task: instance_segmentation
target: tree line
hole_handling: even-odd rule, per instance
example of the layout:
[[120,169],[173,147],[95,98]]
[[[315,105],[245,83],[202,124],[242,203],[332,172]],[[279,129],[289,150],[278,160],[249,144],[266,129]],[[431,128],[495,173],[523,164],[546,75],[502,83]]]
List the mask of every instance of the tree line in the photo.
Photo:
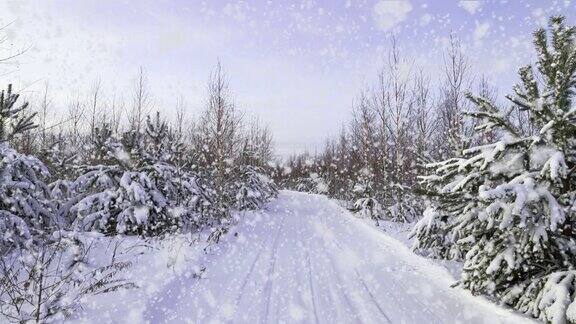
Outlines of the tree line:
[[[494,101],[497,97],[497,91],[485,77],[475,78],[469,60],[466,56],[461,43],[455,35],[451,35],[448,49],[444,54],[443,75],[438,90],[433,89],[430,77],[408,57],[402,55],[396,40],[393,40],[384,65],[377,74],[377,81],[360,92],[353,104],[350,122],[342,126],[339,136],[327,140],[320,153],[313,155],[306,153],[289,157],[285,164],[286,169],[276,171],[277,181],[290,188],[325,194],[348,203],[348,207],[352,210],[368,214],[375,219],[388,219],[398,221],[415,221],[422,213],[422,198],[413,190],[418,184],[418,175],[422,174],[426,163],[447,157],[483,140],[474,134],[474,123],[464,118],[464,113],[470,110],[471,104],[465,97],[466,92],[476,90]],[[523,112],[517,112],[518,124],[525,118]]]
[[91,266],[87,259],[91,235],[135,235],[146,238],[163,237],[177,233],[209,232],[209,243],[216,243],[235,221],[233,210],[258,209],[277,195],[277,188],[272,179],[270,163],[273,157],[273,140],[271,131],[255,119],[246,119],[234,104],[227,76],[219,63],[208,82],[203,110],[195,120],[186,120],[181,107],[174,121],[168,122],[159,111],[154,111],[145,76],[141,69],[134,88],[132,104],[128,107],[111,103],[106,109],[100,84],[95,85],[89,98],[73,102],[63,122],[49,126],[48,116],[54,113],[47,86],[42,98],[36,106],[31,106],[9,87],[0,94],[0,313],[11,320],[45,322],[68,316],[78,308],[83,296],[134,287],[131,283],[119,277],[129,263],[116,261],[105,267]]

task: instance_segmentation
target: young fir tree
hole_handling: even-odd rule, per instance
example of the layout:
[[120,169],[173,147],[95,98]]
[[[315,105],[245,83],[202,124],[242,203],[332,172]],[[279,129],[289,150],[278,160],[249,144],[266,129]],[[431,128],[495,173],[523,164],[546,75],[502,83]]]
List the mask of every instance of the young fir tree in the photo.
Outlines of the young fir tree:
[[236,183],[237,188],[237,193],[234,207],[240,210],[248,209],[253,210],[261,208],[264,203],[277,196],[278,191],[274,183],[262,170],[257,167],[247,165],[240,167],[239,176]]
[[35,157],[21,154],[10,147],[8,141],[20,134],[35,127],[32,121],[34,114],[27,114],[28,102],[16,107],[19,95],[13,93],[10,85],[7,91],[0,92],[0,254],[14,248],[23,246],[33,242],[37,237],[49,233],[57,224],[53,216],[53,210],[48,187],[45,182],[49,174],[45,165]]
[[316,194],[320,194],[324,195],[328,193],[329,185],[324,177],[320,173],[316,172],[308,172],[308,174],[300,178],[296,179],[295,190],[305,192]]
[[213,215],[212,206],[213,198],[209,190],[203,190],[203,186],[198,183],[202,182],[195,173],[182,167],[178,162],[184,160],[179,155],[183,154],[182,143],[174,135],[167,123],[160,118],[158,111],[154,118],[147,117],[146,127],[144,137],[143,151],[138,155],[142,159],[138,171],[145,172],[166,198],[168,202],[170,214],[178,219],[165,218],[162,222],[166,224],[173,223],[178,227],[200,226],[201,220]]
[[160,114],[158,111],[153,119],[147,115],[144,140],[144,144],[142,148],[142,152],[138,155],[141,156],[141,164],[150,164],[166,162],[171,160],[170,145],[171,144],[168,140],[169,130],[168,124],[160,118]]
[[40,159],[45,162],[49,170],[53,180],[68,179],[75,174],[74,167],[79,164],[79,147],[72,146],[69,142],[66,135],[62,133],[55,134],[48,134],[46,142],[47,146],[41,149]]
[[268,161],[263,161],[260,154],[258,154],[260,147],[258,147],[260,143],[249,138],[244,141],[243,149],[234,169],[233,173],[235,176],[233,187],[236,192],[234,207],[240,210],[248,209],[253,210],[261,208],[264,203],[277,196],[278,190],[272,179],[268,176],[266,171],[263,166]]
[[158,235],[192,227],[199,226],[200,216],[210,205],[204,190],[196,182],[195,176],[165,161],[169,155],[165,146],[167,133],[162,123],[148,122],[145,134],[137,134],[133,131],[126,132],[130,139],[139,139],[142,143],[130,142],[132,149],[128,153],[123,144],[113,136],[107,123],[97,129],[93,144],[100,147],[94,154],[94,163],[81,167],[81,175],[73,182],[73,191],[77,194],[64,206],[69,206],[67,214],[72,224],[81,230],[94,230],[110,234],[122,233],[144,235]]
[[374,220],[378,226],[378,220],[382,218],[382,209],[380,204],[375,197],[373,187],[373,174],[369,168],[366,167],[361,169],[358,173],[357,179],[353,189],[352,190],[356,199],[351,210],[357,213],[362,217]]
[[509,113],[502,113],[485,98],[468,95],[479,111],[470,114],[481,121],[476,128],[479,132],[499,131],[503,134],[498,142],[464,150],[462,156],[431,165],[434,172],[422,180],[430,198],[431,205],[412,234],[416,237],[416,248],[431,251],[441,257],[460,257],[465,260],[460,285],[475,293],[490,295],[528,314],[550,322],[576,322],[576,218],[574,206],[576,197],[576,107],[574,101],[576,90],[576,28],[567,26],[563,17],[552,17],[549,26],[549,36],[543,28],[534,33],[534,43],[538,56],[536,67],[527,66],[520,69],[520,82],[514,89],[515,94],[508,97],[514,105],[528,112],[532,124],[541,130],[536,135],[522,136],[508,117]]

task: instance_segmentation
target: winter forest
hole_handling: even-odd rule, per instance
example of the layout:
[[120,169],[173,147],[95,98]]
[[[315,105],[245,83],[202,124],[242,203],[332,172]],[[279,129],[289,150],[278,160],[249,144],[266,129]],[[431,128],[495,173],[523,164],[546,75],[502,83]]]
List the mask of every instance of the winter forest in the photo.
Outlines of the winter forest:
[[570,1],[398,1],[301,1],[259,2],[147,1],[126,3],[58,0],[40,4],[28,1],[0,5],[0,43],[0,321],[4,323],[576,323],[576,5]]

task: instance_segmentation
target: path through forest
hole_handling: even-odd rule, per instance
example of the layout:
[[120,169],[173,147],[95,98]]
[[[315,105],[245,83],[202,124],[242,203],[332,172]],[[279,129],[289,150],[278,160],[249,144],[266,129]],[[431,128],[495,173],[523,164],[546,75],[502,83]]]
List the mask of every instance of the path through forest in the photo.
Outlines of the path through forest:
[[457,288],[449,288],[454,280],[446,271],[432,262],[415,255],[399,242],[378,231],[341,208],[334,202],[322,196],[284,191],[265,210],[248,214],[236,229],[237,237],[218,245],[216,249],[202,257],[206,270],[203,279],[191,278],[189,274],[177,276],[150,298],[142,316],[152,322],[182,322],[205,323],[211,322],[264,323],[292,322],[337,323],[517,323],[530,321]]

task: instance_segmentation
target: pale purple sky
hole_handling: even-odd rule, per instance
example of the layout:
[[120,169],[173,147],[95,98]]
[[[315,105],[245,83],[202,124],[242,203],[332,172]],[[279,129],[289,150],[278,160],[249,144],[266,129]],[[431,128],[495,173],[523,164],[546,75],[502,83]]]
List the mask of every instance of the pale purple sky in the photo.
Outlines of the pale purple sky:
[[532,60],[531,31],[545,23],[548,15],[564,13],[572,24],[576,18],[576,3],[569,1],[438,1],[379,1],[375,0],[345,1],[185,1],[181,0],[107,1],[1,1],[2,24],[12,23],[4,30],[9,40],[0,49],[4,54],[31,47],[15,64],[1,66],[1,85],[10,82],[32,96],[48,81],[53,93],[55,107],[63,107],[68,98],[87,92],[95,80],[101,79],[106,92],[130,100],[129,90],[140,65],[145,69],[157,109],[172,114],[177,98],[182,96],[186,103],[188,115],[192,116],[201,110],[206,81],[219,58],[230,78],[237,105],[249,114],[256,114],[273,129],[279,154],[285,155],[306,150],[313,151],[321,146],[325,138],[338,132],[341,124],[349,119],[350,107],[355,95],[373,80],[389,46],[391,34],[397,35],[402,51],[433,76],[432,82],[436,82],[448,36],[452,30],[461,38],[475,70],[491,79],[503,94],[510,91],[518,66]]

